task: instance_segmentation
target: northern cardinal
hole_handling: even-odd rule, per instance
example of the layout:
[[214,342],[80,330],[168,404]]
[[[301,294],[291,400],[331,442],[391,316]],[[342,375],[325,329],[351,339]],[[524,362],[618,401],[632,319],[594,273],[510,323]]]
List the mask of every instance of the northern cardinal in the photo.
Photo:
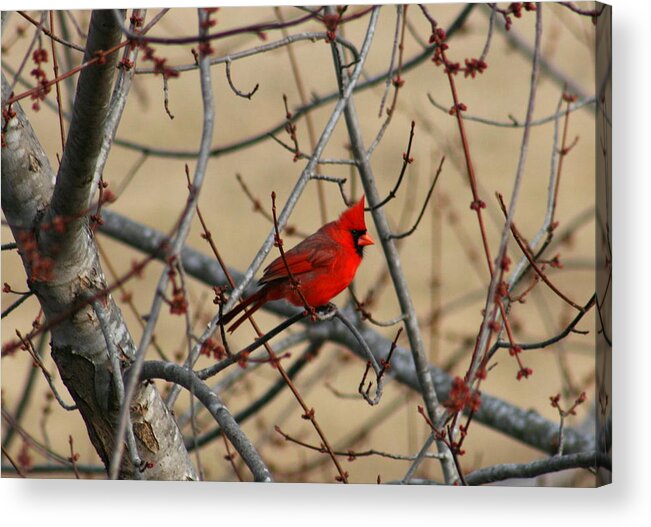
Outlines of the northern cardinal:
[[336,221],[328,223],[285,253],[286,264],[280,256],[266,267],[258,284],[261,288],[222,317],[221,321],[225,326],[247,307],[247,311],[227,331],[232,332],[254,312],[267,302],[284,299],[296,306],[304,306],[303,302],[296,290],[292,286],[287,267],[291,270],[292,276],[300,282],[300,289],[307,303],[315,308],[325,305],[351,283],[362,260],[364,247],[375,243],[367,232],[364,217],[364,196],[360,201],[342,213]]

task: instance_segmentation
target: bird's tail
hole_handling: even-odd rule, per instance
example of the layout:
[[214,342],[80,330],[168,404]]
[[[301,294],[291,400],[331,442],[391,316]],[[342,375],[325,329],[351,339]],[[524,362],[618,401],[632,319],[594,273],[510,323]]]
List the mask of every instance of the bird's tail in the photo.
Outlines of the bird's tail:
[[243,315],[232,324],[228,331],[230,333],[234,332],[240,325],[265,303],[264,292],[265,291],[261,290],[248,297],[232,309],[226,314],[222,316],[220,323],[225,326],[228,324],[243,311],[245,311]]

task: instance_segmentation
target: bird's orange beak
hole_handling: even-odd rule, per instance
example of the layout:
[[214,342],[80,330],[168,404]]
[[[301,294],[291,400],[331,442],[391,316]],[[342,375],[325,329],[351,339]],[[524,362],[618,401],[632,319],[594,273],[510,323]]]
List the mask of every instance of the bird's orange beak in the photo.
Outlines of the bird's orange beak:
[[364,246],[371,245],[375,244],[374,240],[372,239],[368,233],[365,234],[359,237],[358,241],[358,245],[360,246]]

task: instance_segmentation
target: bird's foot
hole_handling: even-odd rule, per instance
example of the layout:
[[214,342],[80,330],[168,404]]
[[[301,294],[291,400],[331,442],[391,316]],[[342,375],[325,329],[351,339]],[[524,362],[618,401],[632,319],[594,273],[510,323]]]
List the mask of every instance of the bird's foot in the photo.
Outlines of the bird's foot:
[[316,313],[319,321],[323,321],[330,320],[336,315],[337,311],[337,307],[334,303],[330,302],[324,305],[316,307]]

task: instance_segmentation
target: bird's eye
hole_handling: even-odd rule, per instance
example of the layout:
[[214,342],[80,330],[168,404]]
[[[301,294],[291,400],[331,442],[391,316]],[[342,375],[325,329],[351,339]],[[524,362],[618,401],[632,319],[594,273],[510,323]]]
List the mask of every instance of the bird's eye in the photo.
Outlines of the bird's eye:
[[364,246],[360,245],[359,241],[361,237],[367,233],[367,229],[351,229],[350,231],[353,238],[354,245],[357,253],[361,258],[363,255]]

